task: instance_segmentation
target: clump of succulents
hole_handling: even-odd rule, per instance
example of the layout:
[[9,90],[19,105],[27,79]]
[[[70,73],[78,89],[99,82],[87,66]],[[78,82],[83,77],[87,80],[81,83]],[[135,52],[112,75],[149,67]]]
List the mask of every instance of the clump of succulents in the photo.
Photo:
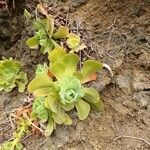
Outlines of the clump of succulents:
[[[40,49],[43,54],[48,53],[49,64],[44,63],[44,65],[39,64],[37,67],[36,72],[35,78],[28,84],[28,90],[30,94],[33,94],[35,100],[29,102],[29,108],[22,107],[18,112],[22,116],[14,116],[18,119],[17,126],[17,130],[14,132],[12,140],[5,143],[0,147],[0,150],[19,150],[23,149],[23,145],[20,143],[21,139],[31,126],[33,126],[40,131],[46,136],[50,136],[58,124],[72,125],[72,120],[68,112],[76,108],[78,119],[83,120],[88,117],[91,107],[99,111],[103,108],[103,105],[100,98],[99,92],[94,88],[85,86],[85,83],[96,79],[96,73],[104,67],[111,71],[110,67],[106,64],[103,64],[98,61],[94,60],[87,60],[82,63],[81,64],[79,56],[73,53],[84,49],[86,46],[77,34],[70,32],[68,27],[64,26],[59,26],[57,29],[54,23],[54,18],[50,15],[49,15],[40,3],[37,7],[40,12],[45,16],[45,19],[41,19],[37,18],[34,22],[34,28],[35,32],[34,36],[27,40],[27,45],[32,49],[40,48]],[[10,92],[14,87],[18,86],[18,91],[23,92],[28,81],[26,73],[20,70],[22,66],[20,62],[10,59],[5,59],[0,61],[0,91],[5,90],[3,91]],[[31,19],[31,14],[25,9],[24,15],[28,21]],[[37,127],[33,122],[38,122]],[[43,133],[43,127],[46,131]]]
[[64,26],[60,26],[58,29],[54,29],[54,20],[51,15],[47,15],[45,19],[39,19],[39,18],[34,21],[34,23],[35,35],[27,40],[27,44],[30,48],[34,49],[36,48],[40,48],[41,52],[44,54],[59,46],[56,41],[58,40],[67,38],[69,35],[69,31],[68,27]]
[[54,24],[54,20],[52,16],[50,15],[46,15],[46,18],[44,19],[37,18],[34,22],[34,25],[33,25],[35,32],[34,36],[28,39],[27,41],[27,45],[31,48],[33,49],[40,48],[40,51],[44,54],[53,50],[54,48],[59,47],[61,47],[58,45],[62,42],[60,42],[63,38],[63,43],[65,39],[65,42],[66,44],[69,49],[71,49],[72,52],[77,52],[81,49],[83,49],[80,46],[81,41],[79,36],[77,34],[70,32],[69,34],[69,29],[67,26],[63,26],[61,25],[57,28],[55,28]]
[[0,91],[4,90],[4,91],[8,92],[12,91],[13,88],[17,86],[19,92],[23,92],[25,90],[25,86],[28,82],[27,75],[26,73],[20,70],[22,66],[20,62],[12,59],[4,59],[0,61]]
[[[43,66],[43,72],[40,65],[40,70],[41,71],[37,71],[36,77],[29,83],[28,88],[29,92],[33,93],[35,100],[33,104],[33,114],[37,116],[42,122],[50,122],[53,126],[51,124],[51,133],[55,128],[55,124],[62,124],[62,123],[70,125],[72,123],[71,119],[66,112],[76,108],[79,120],[85,120],[89,114],[91,107],[95,108],[99,111],[102,107],[102,105],[98,91],[96,89],[84,87],[84,83],[85,83],[91,80],[91,76],[101,69],[103,66],[99,61],[93,60],[88,60],[83,62],[83,66],[80,70],[76,69],[78,68],[79,59],[78,55],[70,53],[70,54],[66,53],[62,48],[56,48],[49,53],[50,66]],[[39,70],[39,66],[38,69]]]

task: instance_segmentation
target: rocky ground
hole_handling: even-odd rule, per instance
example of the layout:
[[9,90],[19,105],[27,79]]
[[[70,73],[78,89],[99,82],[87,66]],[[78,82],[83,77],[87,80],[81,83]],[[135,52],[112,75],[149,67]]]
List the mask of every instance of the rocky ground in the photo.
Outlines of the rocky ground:
[[[103,112],[99,113],[92,111],[90,116],[84,121],[79,121],[73,111],[72,116],[74,122],[72,126],[58,126],[53,135],[47,139],[43,137],[33,135],[25,138],[23,142],[27,150],[96,150],[150,150],[150,0],[123,0],[75,0],[77,1],[69,0],[43,0],[48,6],[50,12],[55,12],[55,14],[63,14],[69,21],[69,26],[73,29],[74,28],[83,36],[85,41],[90,44],[88,51],[80,53],[82,57],[93,57],[101,61],[110,65],[113,70],[114,78],[111,80],[109,73],[105,70],[99,73],[98,80],[90,84],[100,90],[101,98],[104,103],[105,108]],[[26,8],[34,15],[37,1],[26,0],[26,2],[16,0],[15,11],[14,10],[11,16],[5,16],[5,18],[1,12],[0,25],[0,57],[12,57],[20,60],[24,65],[24,70],[26,70],[31,79],[34,75],[34,71],[36,64],[44,61],[45,59],[38,50],[30,50],[25,43],[26,39],[33,34],[33,33],[30,23],[26,23],[22,15],[23,13],[23,9]],[[24,94],[18,94],[16,90],[10,93],[0,92],[0,143],[7,139],[9,139],[12,131],[9,124],[3,124],[6,119],[7,115],[10,111],[15,109],[23,103],[23,99],[27,96],[27,92]]]

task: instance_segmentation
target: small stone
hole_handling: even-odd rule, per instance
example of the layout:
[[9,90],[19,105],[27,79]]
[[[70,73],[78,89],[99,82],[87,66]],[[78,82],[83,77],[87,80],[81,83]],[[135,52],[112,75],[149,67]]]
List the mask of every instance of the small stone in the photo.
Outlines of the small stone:
[[139,70],[135,70],[134,73],[134,78],[133,87],[135,91],[145,90],[150,88],[150,73],[145,71],[146,72],[143,72]]
[[118,75],[116,79],[116,83],[118,84],[120,88],[124,90],[125,92],[130,93],[131,91],[131,84],[130,86],[131,81],[131,77],[129,76],[122,75]]
[[74,1],[74,0],[70,3],[72,3],[72,6],[76,8],[82,5],[87,3],[88,0],[78,0]]
[[140,55],[139,60],[140,58],[139,64],[144,66],[146,68],[150,67],[150,53],[149,53],[145,51]]
[[140,107],[147,108],[148,106],[149,104],[150,106],[150,92],[146,91],[141,91],[139,92],[135,92],[133,95],[133,99],[137,101],[139,103]]

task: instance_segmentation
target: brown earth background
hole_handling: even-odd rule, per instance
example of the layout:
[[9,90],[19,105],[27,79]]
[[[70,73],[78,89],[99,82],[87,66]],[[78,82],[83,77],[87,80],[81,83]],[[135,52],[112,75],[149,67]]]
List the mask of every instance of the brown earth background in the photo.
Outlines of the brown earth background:
[[[100,92],[101,98],[104,104],[105,108],[102,112],[95,112],[93,109],[87,119],[83,121],[78,120],[74,111],[71,114],[74,123],[70,126],[58,126],[52,136],[46,139],[45,137],[33,135],[29,135],[22,140],[26,150],[150,150],[150,1],[148,0],[61,0],[42,0],[43,3],[47,4],[49,12],[61,19],[61,17],[67,20],[71,30],[75,30],[82,36],[82,40],[86,42],[88,46],[88,48],[80,54],[83,60],[88,57],[92,57],[103,62],[108,64],[112,69],[115,77],[112,80],[107,70],[102,70],[98,76],[98,80],[91,83],[90,85],[97,88]],[[34,77],[34,72],[37,64],[46,61],[46,57],[41,54],[39,50],[30,50],[25,41],[31,36],[33,35],[32,22],[26,22],[23,16],[23,11],[25,7],[34,17],[35,13],[35,8],[38,1],[34,0],[15,0],[15,10],[10,9],[7,15],[2,11],[0,11],[0,57],[4,56],[7,58],[12,57],[21,61],[24,65],[23,69],[27,72],[30,80]],[[28,95],[26,91],[24,94],[18,94],[17,90],[14,90],[10,93],[0,92],[0,143],[11,138],[12,134],[12,130],[9,122],[7,122],[10,112],[23,104],[24,98]]]

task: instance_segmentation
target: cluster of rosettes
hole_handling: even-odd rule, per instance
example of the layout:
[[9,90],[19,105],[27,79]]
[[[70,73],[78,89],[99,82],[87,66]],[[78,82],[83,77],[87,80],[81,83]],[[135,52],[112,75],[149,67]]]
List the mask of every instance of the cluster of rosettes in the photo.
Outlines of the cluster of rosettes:
[[[33,118],[37,118],[44,122],[48,122],[47,128],[52,128],[45,131],[48,136],[55,128],[56,124],[64,124],[69,125],[73,122],[67,112],[75,108],[76,108],[79,119],[82,120],[86,119],[90,111],[91,107],[95,108],[99,111],[102,107],[102,103],[101,103],[99,94],[97,90],[93,88],[88,88],[84,87],[84,84],[92,80],[92,76],[104,66],[98,61],[94,60],[88,60],[83,63],[83,67],[78,71],[78,64],[80,60],[77,54],[71,53],[67,53],[64,49],[59,47],[54,49],[53,51],[49,52],[50,65],[48,67],[46,64],[38,66],[36,72],[36,77],[30,82],[28,86],[28,90],[35,96],[35,100],[33,104],[33,110],[32,114]],[[51,131],[48,134],[47,131]]]

